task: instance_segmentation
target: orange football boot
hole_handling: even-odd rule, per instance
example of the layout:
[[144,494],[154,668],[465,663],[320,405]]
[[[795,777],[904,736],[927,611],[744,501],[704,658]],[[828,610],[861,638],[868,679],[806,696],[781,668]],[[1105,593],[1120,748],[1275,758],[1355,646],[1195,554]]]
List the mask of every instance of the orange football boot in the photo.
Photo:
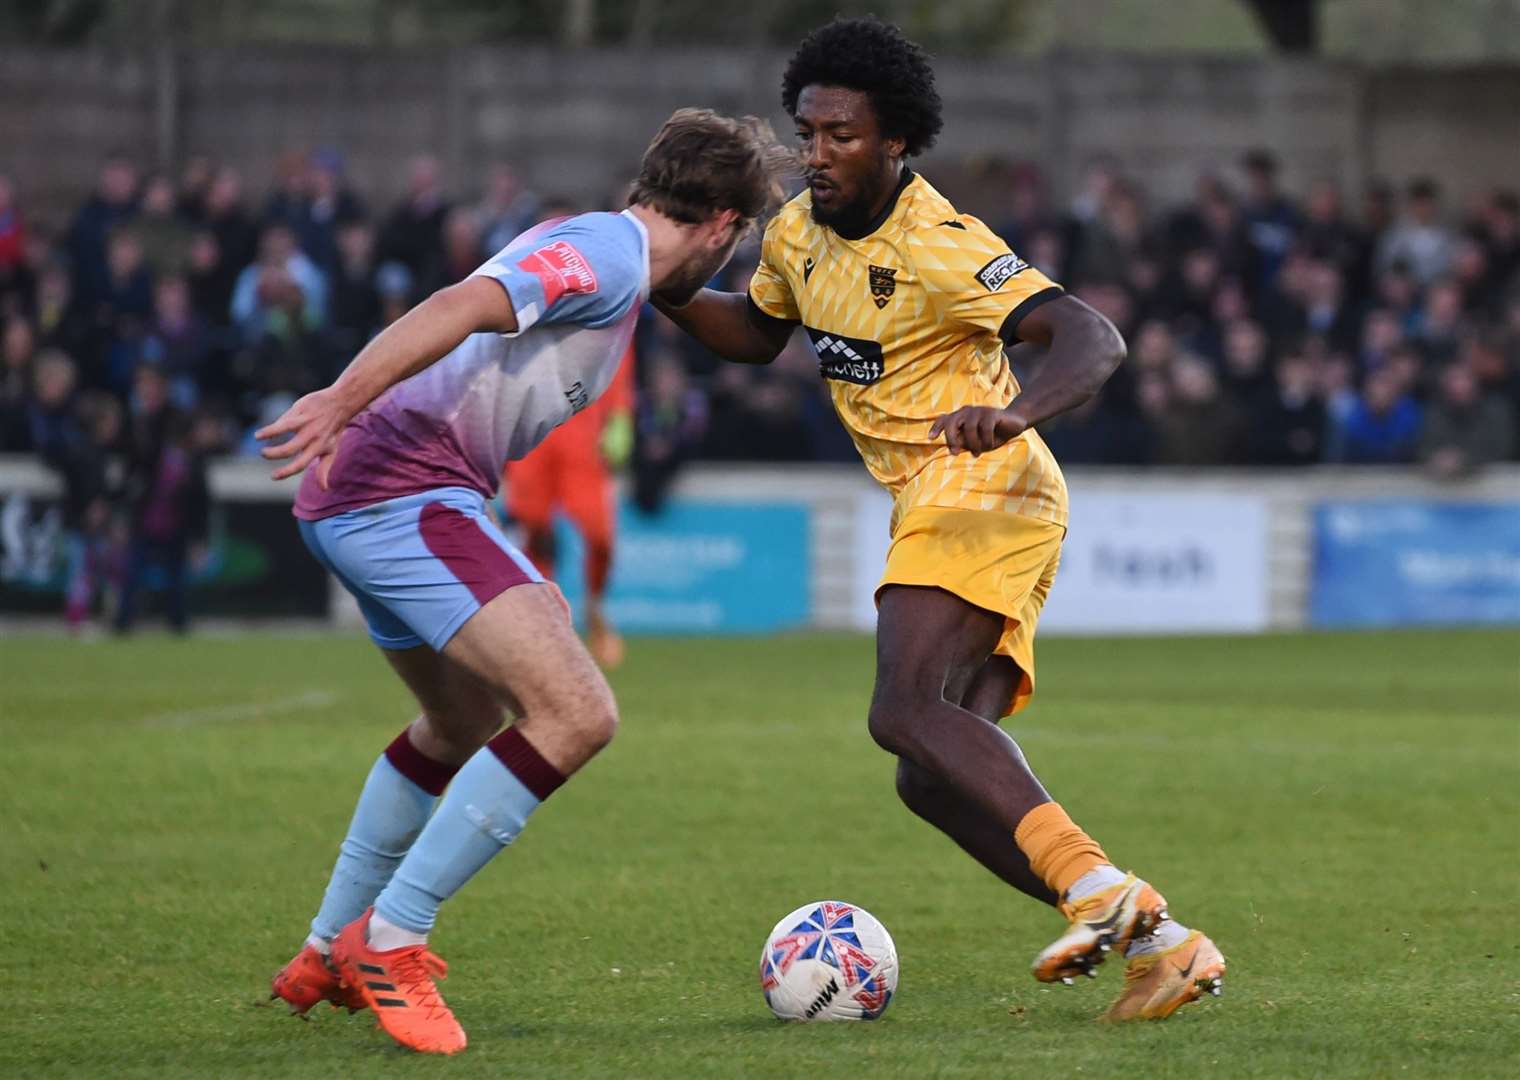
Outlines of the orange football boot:
[[1198,930],[1192,930],[1181,943],[1169,949],[1131,957],[1126,970],[1124,990],[1103,1018],[1110,1021],[1165,1019],[1183,1005],[1196,1000],[1205,993],[1221,996],[1226,964],[1224,958],[1213,942]]
[[1071,984],[1077,974],[1096,978],[1096,968],[1111,950],[1123,950],[1133,939],[1147,934],[1168,917],[1166,900],[1153,887],[1133,874],[1127,874],[1122,882],[1093,892],[1074,902],[1062,901],[1060,911],[1070,920],[1066,932],[1037,956],[1032,966],[1033,973],[1039,981]]
[[384,951],[373,950],[368,943],[368,927],[372,908],[342,930],[332,944],[332,959],[346,987],[358,993],[375,1012],[381,1027],[401,1045],[422,1053],[453,1054],[466,1048],[467,1037],[436,988],[435,979],[447,976],[446,962],[420,945]]
[[325,956],[308,943],[272,978],[270,999],[280,998],[285,1001],[294,1015],[304,1016],[320,1002],[326,1000],[335,1008],[345,1006],[353,1013],[365,1007],[365,1002],[358,994],[343,987],[341,978]]

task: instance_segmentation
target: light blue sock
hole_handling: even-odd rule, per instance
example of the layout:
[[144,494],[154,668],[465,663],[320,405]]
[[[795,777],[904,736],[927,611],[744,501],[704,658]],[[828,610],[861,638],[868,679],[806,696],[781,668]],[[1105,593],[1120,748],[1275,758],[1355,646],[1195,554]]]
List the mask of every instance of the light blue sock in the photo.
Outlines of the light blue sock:
[[373,905],[377,915],[396,926],[422,935],[433,928],[440,904],[454,894],[490,860],[515,839],[541,801],[488,746],[475,753],[459,771],[437,809]]
[[383,753],[369,773],[319,910],[310,927],[314,937],[330,941],[346,925],[362,914],[386,885],[427,822],[439,798],[405,777]]

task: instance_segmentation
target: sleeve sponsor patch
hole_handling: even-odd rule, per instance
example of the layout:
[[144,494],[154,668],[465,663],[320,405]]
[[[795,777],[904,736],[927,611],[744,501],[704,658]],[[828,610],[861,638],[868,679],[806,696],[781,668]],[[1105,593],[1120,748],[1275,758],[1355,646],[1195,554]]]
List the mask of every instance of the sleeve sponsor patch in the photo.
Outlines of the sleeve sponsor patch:
[[990,292],[998,292],[1009,279],[1028,268],[1028,264],[1016,254],[1009,252],[994,258],[973,275]]
[[563,240],[558,240],[534,251],[516,264],[519,269],[537,276],[541,282],[545,296],[545,310],[552,306],[565,294],[596,293],[598,286],[597,278],[589,262],[576,247]]

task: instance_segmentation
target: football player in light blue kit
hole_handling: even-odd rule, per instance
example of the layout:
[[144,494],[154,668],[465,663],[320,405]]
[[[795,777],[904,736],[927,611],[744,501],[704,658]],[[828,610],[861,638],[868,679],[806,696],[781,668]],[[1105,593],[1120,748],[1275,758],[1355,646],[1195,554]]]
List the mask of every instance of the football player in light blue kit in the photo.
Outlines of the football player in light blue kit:
[[651,292],[683,303],[722,267],[756,217],[780,195],[779,176],[790,160],[760,120],[734,120],[703,110],[680,110],[665,124],[644,155],[627,210],[550,221],[519,237],[468,278],[431,296],[373,340],[332,386],[304,397],[258,435],[270,459],[290,459],[274,473],[276,480],[306,471],[294,507],[306,545],[358,600],[372,638],[417,698],[422,714],[386,748],[371,770],[306,945],[273,980],[272,992],[302,1014],[320,1001],[374,1009],[384,1029],[401,1044],[426,1053],[463,1050],[467,1038],[434,986],[445,965],[425,947],[439,907],[517,835],[534,809],[611,739],[618,719],[610,688],[572,629],[564,599],[503,536],[485,511],[507,461],[519,458],[608,387],[633,333],[638,310]]

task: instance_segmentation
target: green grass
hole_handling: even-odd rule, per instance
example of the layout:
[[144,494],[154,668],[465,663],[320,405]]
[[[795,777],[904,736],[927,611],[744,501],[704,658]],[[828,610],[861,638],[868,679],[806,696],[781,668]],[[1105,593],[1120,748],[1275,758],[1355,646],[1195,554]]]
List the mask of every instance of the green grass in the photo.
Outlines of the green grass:
[[[1052,640],[1041,644],[1041,695],[1013,727],[1048,786],[1119,861],[1146,874],[1166,892],[1178,919],[1207,928],[1232,961],[1225,995],[1162,1024],[1110,1029],[1092,1022],[1118,988],[1117,963],[1096,983],[1046,989],[1027,976],[1028,959],[1059,930],[1055,914],[1008,891],[894,801],[890,762],[870,743],[863,721],[871,674],[870,642],[851,636],[636,641],[616,682],[625,724],[614,746],[541,810],[521,840],[446,907],[434,944],[454,967],[445,989],[472,1042],[462,1058],[424,1060],[394,1049],[366,1017],[325,1012],[304,1024],[263,1005],[268,977],[299,945],[366,769],[411,711],[380,657],[359,638],[260,636],[91,643],[7,637],[0,655],[0,1076],[225,1077],[906,1076],[1512,1076],[1520,1054],[1520,858],[1520,634],[1476,632],[1184,640]],[[880,1023],[784,1026],[768,1016],[754,978],[762,936],[786,910],[823,896],[865,904],[895,933],[904,966],[899,995]]]

